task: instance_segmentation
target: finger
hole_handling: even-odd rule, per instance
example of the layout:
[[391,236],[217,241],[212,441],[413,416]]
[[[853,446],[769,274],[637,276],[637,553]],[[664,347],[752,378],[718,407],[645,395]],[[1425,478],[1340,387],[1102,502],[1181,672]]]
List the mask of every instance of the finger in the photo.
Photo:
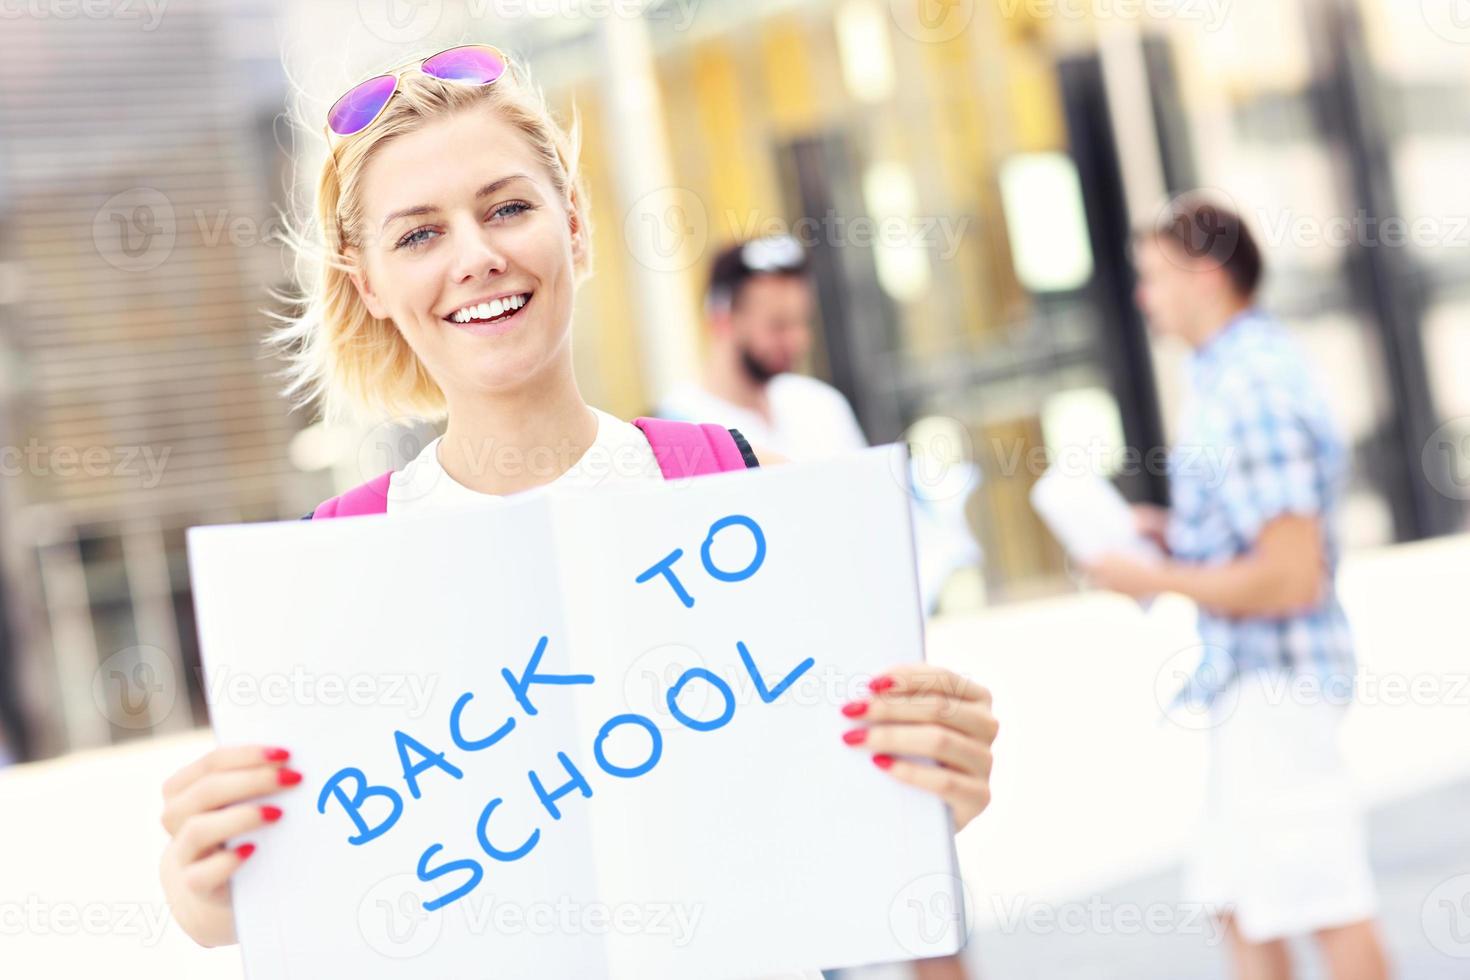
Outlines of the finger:
[[167,779],[163,785],[163,794],[166,798],[182,792],[207,773],[251,767],[266,762],[277,764],[285,762],[289,757],[289,751],[278,747],[258,745],[219,747],[192,762]]
[[213,855],[189,864],[184,870],[183,877],[186,887],[200,895],[208,895],[225,884],[233,874],[254,850],[254,844],[243,844],[233,849],[216,851]]
[[852,702],[843,707],[843,713],[851,718],[870,723],[905,723],[940,722],[979,734],[984,732],[993,717],[984,703],[976,701],[967,701],[936,694],[893,695],[891,691],[886,691],[866,701]]
[[869,687],[876,693],[909,694],[936,694],[987,703],[991,702],[991,693],[983,685],[951,670],[924,663],[899,665],[870,681]]
[[866,729],[863,738],[849,740],[849,744],[880,755],[905,755],[939,762],[970,774],[981,775],[988,774],[991,762],[989,750],[979,740],[944,726],[925,724],[902,724],[898,725],[879,725]]
[[[988,806],[990,795],[988,780],[943,767],[901,759],[892,759],[880,765],[891,776],[903,782],[936,795],[958,811],[963,812],[967,810],[978,812]],[[887,757],[877,756],[874,761]]]
[[172,834],[176,833],[186,819],[201,813],[275,793],[301,782],[301,774],[288,768],[265,765],[252,768],[208,773],[166,804],[163,817],[164,826]]
[[281,818],[281,808],[250,803],[237,805],[198,814],[185,820],[176,838],[181,858],[186,864],[197,860],[218,848],[231,838],[240,836]]

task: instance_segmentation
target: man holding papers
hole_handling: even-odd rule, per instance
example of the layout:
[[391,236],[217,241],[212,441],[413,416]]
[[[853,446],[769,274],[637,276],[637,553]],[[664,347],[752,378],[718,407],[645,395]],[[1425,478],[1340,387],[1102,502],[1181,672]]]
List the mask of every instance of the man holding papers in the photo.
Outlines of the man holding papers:
[[1347,465],[1345,449],[1307,364],[1283,328],[1253,304],[1263,265],[1259,250],[1239,217],[1224,207],[1193,196],[1175,201],[1158,226],[1137,235],[1138,303],[1156,334],[1179,339],[1192,347],[1192,392],[1170,461],[1171,512],[1140,509],[1138,531],[1158,536],[1169,557],[1154,562],[1114,553],[1088,563],[1097,584],[1140,598],[1172,590],[1197,602],[1203,657],[1178,699],[1208,713],[1211,763],[1207,824],[1188,870],[1189,899],[1231,909],[1227,919],[1239,977],[1278,979],[1292,975],[1286,938],[1314,934],[1334,980],[1382,980],[1389,972],[1373,919],[1376,902],[1359,809],[1336,745],[1337,725],[1352,696],[1355,665],[1352,637],[1333,584],[1339,546],[1332,526]]

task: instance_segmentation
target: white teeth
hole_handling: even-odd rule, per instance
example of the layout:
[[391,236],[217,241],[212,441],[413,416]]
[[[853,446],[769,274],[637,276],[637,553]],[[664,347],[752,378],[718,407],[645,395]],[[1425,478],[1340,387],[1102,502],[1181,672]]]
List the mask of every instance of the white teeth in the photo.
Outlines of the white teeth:
[[520,294],[464,307],[450,315],[450,319],[457,323],[466,323],[477,319],[482,320],[494,318],[508,312],[522,308],[528,300],[529,294]]

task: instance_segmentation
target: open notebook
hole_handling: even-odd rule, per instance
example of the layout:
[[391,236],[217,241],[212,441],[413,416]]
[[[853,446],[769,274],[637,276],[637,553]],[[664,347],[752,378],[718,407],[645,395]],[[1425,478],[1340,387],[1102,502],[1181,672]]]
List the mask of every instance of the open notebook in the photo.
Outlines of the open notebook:
[[835,460],[700,478],[683,485],[530,496],[494,507],[402,516],[191,529],[190,559],[212,720],[220,742],[286,745],[305,782],[272,798],[286,817],[250,836],[259,849],[235,876],[234,901],[248,975],[265,978],[529,977],[684,978],[748,977],[954,953],[966,934],[949,814],[937,799],[895,782],[840,738],[852,724],[838,709],[888,666],[922,659],[922,636],[901,447],[881,447]]

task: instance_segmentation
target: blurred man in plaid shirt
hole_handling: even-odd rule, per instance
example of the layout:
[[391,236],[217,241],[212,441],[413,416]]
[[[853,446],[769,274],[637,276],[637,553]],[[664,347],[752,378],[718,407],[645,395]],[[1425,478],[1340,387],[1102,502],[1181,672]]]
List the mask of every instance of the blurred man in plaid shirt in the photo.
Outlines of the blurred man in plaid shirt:
[[1188,864],[1185,899],[1205,903],[1225,916],[1239,978],[1279,980],[1292,976],[1286,938],[1314,934],[1333,980],[1383,980],[1389,971],[1374,919],[1376,902],[1359,803],[1337,747],[1337,727],[1352,696],[1355,665],[1351,634],[1333,584],[1339,548],[1333,522],[1347,467],[1346,451],[1313,375],[1285,329],[1254,305],[1263,266],[1260,250],[1237,214],[1199,196],[1176,200],[1158,224],[1135,237],[1139,305],[1155,334],[1181,340],[1192,348],[1191,393],[1170,458],[1171,510],[1138,507],[1139,529],[1163,545],[1169,557],[1156,565],[1114,555],[1088,569],[1097,584],[1140,598],[1172,591],[1197,603],[1203,656],[1179,697],[1204,712],[1211,738],[1206,826]]

